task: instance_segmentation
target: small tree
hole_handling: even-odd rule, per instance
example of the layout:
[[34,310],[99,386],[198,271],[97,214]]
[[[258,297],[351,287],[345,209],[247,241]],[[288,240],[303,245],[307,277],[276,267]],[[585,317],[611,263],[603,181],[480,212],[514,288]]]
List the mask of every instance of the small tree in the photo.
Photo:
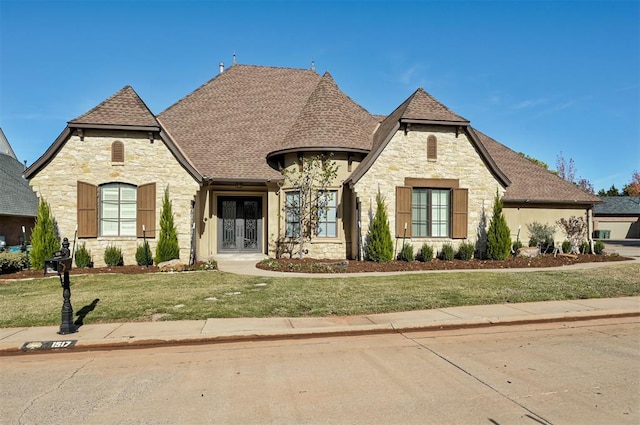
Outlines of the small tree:
[[366,251],[366,259],[370,261],[379,262],[390,262],[393,258],[393,245],[387,213],[383,195],[379,192],[376,197],[376,212],[368,232]]
[[319,221],[328,210],[328,206],[336,193],[327,190],[337,176],[338,166],[335,162],[321,155],[301,159],[296,165],[288,169],[280,168],[283,179],[281,186],[285,188],[290,188],[297,193],[297,200],[289,202],[285,202],[282,211],[286,217],[296,217],[298,222],[292,237],[298,238],[299,248],[299,257],[303,259],[305,242],[317,234]]
[[37,215],[35,225],[31,237],[31,241],[32,249],[30,255],[31,269],[43,269],[44,265],[45,259],[52,257],[53,253],[60,249],[60,241],[56,234],[55,223],[51,213],[49,204],[45,200],[41,198],[38,205]]
[[506,221],[502,211],[503,207],[502,201],[497,192],[496,193],[493,209],[493,213],[487,233],[487,258],[494,260],[503,260],[509,257],[511,247],[510,230],[506,223]]
[[161,217],[160,220],[160,232],[158,242],[156,248],[156,253],[155,260],[156,264],[175,259],[179,259],[179,248],[176,228],[174,224],[174,219],[172,211],[172,205],[169,196],[169,189],[167,185],[164,194]]
[[571,247],[571,254],[579,254],[582,243],[585,239],[587,231],[587,222],[581,217],[572,216],[568,219],[563,218],[557,221],[557,223],[564,232],[568,239]]

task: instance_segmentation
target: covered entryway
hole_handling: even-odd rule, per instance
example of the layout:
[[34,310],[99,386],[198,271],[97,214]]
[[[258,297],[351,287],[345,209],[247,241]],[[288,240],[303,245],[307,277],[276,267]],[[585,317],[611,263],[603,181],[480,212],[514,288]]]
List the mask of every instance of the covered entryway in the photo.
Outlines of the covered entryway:
[[261,252],[262,218],[262,199],[259,197],[218,197],[218,253],[233,252]]

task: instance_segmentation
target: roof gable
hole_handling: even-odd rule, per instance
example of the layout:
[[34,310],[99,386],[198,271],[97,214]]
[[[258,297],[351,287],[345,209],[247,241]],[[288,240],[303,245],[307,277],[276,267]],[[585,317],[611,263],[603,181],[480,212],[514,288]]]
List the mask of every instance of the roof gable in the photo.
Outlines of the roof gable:
[[371,148],[373,131],[379,123],[363,108],[352,100],[339,89],[331,75],[327,71],[318,83],[301,112],[285,136],[279,144],[279,150],[307,148],[334,148],[355,149],[367,151]]
[[418,121],[464,123],[468,124],[470,122],[452,111],[421,88],[418,88],[403,105],[402,115],[400,119],[407,122]]
[[138,95],[131,86],[128,85],[123,88],[84,114],[70,121],[69,125],[73,127],[78,126],[89,127],[105,125],[112,126],[145,127],[159,127],[158,122],[147,106]]

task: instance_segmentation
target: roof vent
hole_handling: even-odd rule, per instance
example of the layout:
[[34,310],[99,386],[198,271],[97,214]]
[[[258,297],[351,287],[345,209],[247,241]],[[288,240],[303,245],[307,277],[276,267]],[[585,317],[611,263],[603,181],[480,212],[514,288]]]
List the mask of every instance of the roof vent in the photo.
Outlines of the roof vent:
[[219,72],[222,73],[224,72],[224,64],[225,63],[221,62],[219,64]]
[[316,71],[315,66],[315,62],[316,61],[312,60],[311,65],[311,70],[315,72]]
[[236,63],[236,54],[234,51],[233,56],[233,58],[232,65],[236,65],[237,61]]

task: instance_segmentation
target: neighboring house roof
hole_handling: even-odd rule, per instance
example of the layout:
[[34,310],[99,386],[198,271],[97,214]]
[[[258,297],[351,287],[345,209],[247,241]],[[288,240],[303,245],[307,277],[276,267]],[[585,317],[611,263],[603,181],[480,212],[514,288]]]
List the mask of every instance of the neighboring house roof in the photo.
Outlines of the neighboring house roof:
[[132,87],[127,85],[119,91],[86,113],[70,121],[69,125],[73,127],[117,126],[128,127],[160,127],[154,115],[133,89]]
[[555,174],[545,169],[479,131],[475,130],[481,143],[498,166],[508,177],[511,183],[507,188],[503,198],[504,202],[561,203],[593,204],[601,202],[599,198],[582,190],[578,186],[559,177]]
[[23,176],[25,166],[21,163],[12,155],[0,153],[0,183],[3,187],[0,191],[0,215],[20,216],[35,217],[37,213],[38,200],[36,195],[33,191],[28,182]]
[[3,131],[2,132],[2,128],[0,128],[0,154],[8,155],[9,156],[17,160],[17,158]]
[[629,196],[610,196],[608,197],[601,197],[602,203],[594,206],[594,216],[636,216],[640,217],[640,196],[633,197]]
[[180,147],[197,170],[206,178],[221,181],[229,180],[238,181],[280,179],[282,174],[270,167],[265,159],[270,152],[281,148],[281,142],[298,118],[322,78],[312,70],[241,65],[233,65],[158,115],[158,120]]

